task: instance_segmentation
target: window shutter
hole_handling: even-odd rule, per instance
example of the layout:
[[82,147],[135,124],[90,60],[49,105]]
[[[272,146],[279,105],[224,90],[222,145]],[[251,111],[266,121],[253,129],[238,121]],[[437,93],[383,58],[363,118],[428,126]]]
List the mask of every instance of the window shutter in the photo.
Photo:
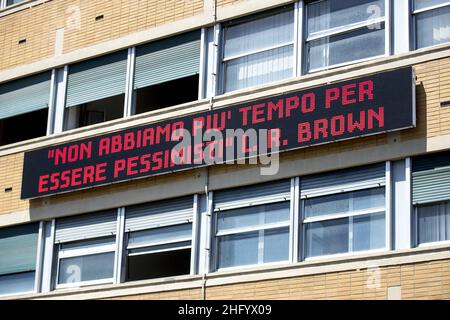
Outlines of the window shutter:
[[386,184],[385,171],[385,163],[381,163],[374,165],[361,167],[354,169],[341,170],[334,172],[309,176],[300,179],[301,187],[301,198],[307,198],[337,193],[384,186]]
[[31,112],[47,108],[49,103],[50,93],[51,72],[46,72],[44,73],[3,84],[0,84],[0,119],[3,119]]
[[121,51],[109,55],[82,62],[69,66],[67,96],[66,107],[76,106],[82,104],[110,97],[125,93],[127,66],[127,51]]
[[55,243],[62,243],[80,240],[90,239],[115,235],[117,230],[117,210],[112,210],[91,214],[90,214],[79,217],[73,217],[56,220]]
[[194,75],[199,73],[200,57],[200,32],[196,31],[140,46],[136,48],[136,63],[134,89],[137,89],[185,77]]
[[283,180],[275,182],[266,183],[245,187],[240,187],[235,189],[216,192],[214,194],[214,210],[218,211],[247,206],[259,205],[290,200],[291,195],[290,192],[290,180]]
[[0,229],[0,275],[30,271],[34,271],[36,267],[36,260],[39,225],[35,223],[36,224],[31,224],[8,228]]
[[420,157],[413,159],[412,182],[413,195],[412,196],[414,204],[422,204],[447,200],[450,200],[450,152],[436,155],[428,155],[425,157]]
[[126,232],[136,231],[161,227],[187,223],[192,222],[193,216],[193,197],[186,197],[184,198],[155,202],[132,206],[126,208],[125,229]]

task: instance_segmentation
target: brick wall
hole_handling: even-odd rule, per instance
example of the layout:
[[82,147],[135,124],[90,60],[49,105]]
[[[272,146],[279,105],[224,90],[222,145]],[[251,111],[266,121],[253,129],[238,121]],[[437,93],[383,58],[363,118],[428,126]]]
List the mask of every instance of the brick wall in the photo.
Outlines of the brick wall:
[[[335,272],[291,278],[269,280],[211,287],[206,287],[206,299],[221,299],[225,300],[240,299],[330,299],[377,299],[382,300],[387,299],[387,292],[389,287],[401,286],[401,299],[450,299],[450,260],[437,261],[382,267],[377,271],[364,269],[340,272]],[[188,290],[121,297],[116,299],[164,299],[168,298],[181,299],[201,299],[201,290]]]
[[[203,0],[98,0],[94,1],[82,0],[52,0],[37,6],[13,13],[0,18],[0,70],[9,69],[24,64],[35,62],[53,56],[55,51],[55,44],[56,30],[64,28],[63,52],[65,53],[91,45],[124,36],[131,33],[140,31],[199,14],[203,12]],[[95,17],[103,15],[103,19],[97,21]],[[26,39],[26,43],[18,44],[21,39]]]
[[[30,202],[21,200],[20,199],[22,177],[23,159],[23,153],[19,153],[3,157],[0,157],[0,215],[11,212],[18,212],[27,210]],[[9,188],[13,188],[10,192],[5,190]]]

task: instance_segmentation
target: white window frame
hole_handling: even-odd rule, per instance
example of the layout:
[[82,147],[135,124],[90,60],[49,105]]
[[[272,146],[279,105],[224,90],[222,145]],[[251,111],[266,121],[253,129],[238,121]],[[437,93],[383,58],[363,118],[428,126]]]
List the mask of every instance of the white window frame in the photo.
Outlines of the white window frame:
[[114,281],[114,277],[102,279],[86,281],[82,281],[70,283],[66,283],[60,284],[58,283],[60,268],[60,263],[62,259],[86,256],[105,253],[115,253],[115,257],[117,254],[116,247],[116,243],[111,243],[113,244],[108,244],[96,246],[94,245],[88,248],[60,249],[62,244],[57,244],[58,248],[58,252],[57,257],[56,266],[55,289],[61,289],[66,288],[86,286],[98,284],[113,283]]
[[444,3],[428,7],[416,10],[415,7],[415,0],[411,0],[412,4],[411,3],[412,10],[411,8],[412,22],[412,34],[413,32],[412,38],[413,46],[414,50],[429,48],[432,48],[438,46],[443,45],[442,43],[420,48],[417,47],[417,37],[416,22],[416,18],[417,14],[423,13],[450,6],[450,1],[447,1]]
[[[299,190],[295,186],[296,178],[291,178],[291,190],[288,199],[280,197],[276,200],[270,197],[268,197],[266,201],[262,200],[246,204],[244,200],[234,205],[226,206],[225,209],[221,208],[213,209],[213,205],[211,205],[211,209],[213,216],[212,222],[213,226],[212,239],[212,266],[211,271],[214,272],[228,271],[261,267],[281,265],[292,263],[295,255],[293,252],[296,246],[293,241],[294,239],[295,227],[293,223],[295,212],[295,192]],[[263,205],[268,205],[278,203],[284,203],[289,202],[289,219],[279,222],[255,225],[244,227],[232,228],[222,231],[218,231],[218,217],[221,212],[226,212],[232,210],[258,206]],[[219,252],[218,248],[219,242],[219,238],[224,236],[248,233],[258,231],[258,263],[254,264],[218,268],[219,257]],[[288,259],[286,260],[271,262],[263,262],[264,241],[263,230],[273,230],[287,227],[289,231],[288,237],[289,245]]]
[[[420,204],[413,204],[413,224],[414,240],[414,244],[415,246],[420,248],[425,247],[430,247],[438,245],[445,245],[450,244],[450,239],[441,241],[436,241],[421,243],[419,243],[418,225],[419,220],[418,222],[419,216],[418,211]],[[440,201],[423,204],[426,205],[438,205],[441,203],[446,202],[450,202],[450,198],[449,200]]]
[[[125,257],[124,261],[126,261],[128,257],[174,251],[187,249],[191,249],[190,266],[190,275],[194,275],[197,274],[198,249],[199,225],[198,213],[199,207],[198,201],[199,197],[195,194],[192,199],[192,209],[193,217],[191,223],[184,223],[191,225],[191,235],[188,237],[180,237],[172,240],[154,241],[133,245],[128,245],[129,232],[124,232],[122,237],[123,241],[123,248],[121,253]],[[138,249],[142,248],[148,248],[148,250],[136,253],[130,253],[129,250]],[[160,246],[163,245],[174,245],[169,248],[161,249],[154,249],[152,248]],[[177,224],[175,225],[164,226],[166,227],[172,227],[184,224]],[[133,232],[159,229],[155,228],[153,229],[146,229]],[[125,220],[125,212],[126,208],[123,208],[124,212],[124,222]],[[126,268],[126,263],[124,263],[123,268]],[[186,246],[186,242],[190,242],[190,244]],[[128,283],[135,281],[126,281]]]
[[[391,0],[384,0],[385,10],[385,16],[351,24],[349,25],[337,27],[324,31],[320,31],[308,37],[307,22],[309,5],[312,4],[323,1],[333,1],[331,0],[318,0],[306,4],[304,8],[303,22],[304,36],[305,40],[303,44],[303,48],[302,52],[304,53],[303,62],[306,73],[312,73],[337,68],[343,66],[359,63],[389,56],[391,52]],[[367,58],[355,60],[314,69],[308,69],[308,58],[309,56],[306,49],[309,42],[320,39],[346,33],[352,31],[358,30],[378,23],[384,23],[385,37],[385,50],[384,54]]]
[[[348,212],[336,213],[314,217],[306,218],[305,215],[305,200],[311,199],[312,197],[301,199],[299,199],[300,207],[301,234],[297,241],[300,241],[299,247],[302,249],[298,256],[304,261],[310,261],[359,255],[370,253],[383,252],[388,252],[391,248],[391,208],[390,204],[391,200],[391,191],[390,174],[386,174],[386,186],[375,187],[378,188],[385,188],[385,206],[375,208],[353,211],[352,212],[353,196],[350,201],[350,207]],[[307,243],[306,234],[306,228],[307,224],[315,222],[337,220],[335,219],[349,218],[348,252],[333,254],[328,254],[310,257],[306,257],[306,247]],[[384,210],[385,226],[385,246],[381,248],[357,251],[353,251],[353,218],[355,217],[381,213]],[[348,190],[339,193],[335,193],[324,195],[329,196],[344,193],[356,192],[375,188],[360,188],[362,189]],[[387,171],[389,166],[387,161],[386,167]],[[321,198],[321,195],[316,196]]]
[[[298,31],[296,23],[301,19],[298,14],[299,10],[297,2],[296,2],[293,9],[294,15],[294,21],[293,40],[282,44],[248,52],[225,58],[225,29],[231,26],[240,24],[240,22],[233,24],[218,25],[220,29],[219,39],[220,43],[218,56],[220,57],[218,60],[220,76],[219,79],[219,87],[218,94],[224,94],[236,91],[249,89],[257,87],[261,85],[252,86],[226,92],[225,87],[226,79],[225,64],[230,61],[256,54],[269,51],[274,49],[287,47],[293,45],[293,72],[291,78],[296,76],[300,69],[297,65],[297,58],[296,54],[300,54],[300,51],[297,39]],[[248,20],[242,23],[255,21],[261,18],[257,13],[254,17],[250,16]],[[277,82],[284,81],[289,78],[262,84],[263,85],[276,84]],[[284,11],[282,5],[277,13],[277,9],[273,9],[273,15]]]

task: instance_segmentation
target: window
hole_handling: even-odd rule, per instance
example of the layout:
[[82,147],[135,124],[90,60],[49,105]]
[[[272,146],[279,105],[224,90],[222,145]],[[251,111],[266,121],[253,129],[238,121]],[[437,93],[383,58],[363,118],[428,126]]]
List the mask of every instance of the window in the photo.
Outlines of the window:
[[415,29],[415,34],[416,48],[422,48],[445,43],[450,41],[450,1],[440,0],[415,0],[414,3],[414,12],[413,10]]
[[288,78],[294,76],[293,66],[294,58],[294,11],[290,8],[287,10],[269,15],[265,15],[235,22],[231,22],[226,25],[223,30],[223,39],[224,43],[223,52],[223,92],[229,92],[235,90],[256,86]]
[[217,192],[214,196],[215,226],[215,250],[216,254],[215,269],[220,269],[239,266],[257,265],[267,263],[289,261],[290,246],[289,242],[290,228],[290,181],[283,181],[275,183],[241,188],[228,191]]
[[200,31],[195,31],[136,47],[136,63],[134,84],[135,96],[135,113],[138,114],[197,100],[198,98],[200,59]]
[[46,135],[48,118],[48,106],[50,98],[50,84],[51,72],[47,72],[2,84],[0,84],[0,145],[4,145],[34,138]]
[[109,55],[82,62],[69,66],[67,88],[65,120],[65,129],[67,130],[121,118],[124,114],[124,107],[126,83],[127,65],[127,51],[121,51]]
[[386,50],[387,36],[385,14],[385,0],[358,0],[342,1],[320,0],[306,5],[306,17],[306,63],[308,71],[313,71],[325,69],[331,66],[336,66],[384,55],[389,52]]
[[418,244],[426,243],[444,241],[450,240],[450,201],[417,206],[418,238]]
[[416,231],[416,242],[418,245],[428,243],[450,240],[450,152],[444,152],[435,154],[428,154],[424,156],[420,156],[413,159],[412,176],[412,191],[413,204],[415,209]]
[[19,226],[0,229],[0,295],[23,293],[34,291],[35,281],[35,276],[37,253],[37,244],[39,228],[39,224],[28,224]]
[[21,3],[22,2],[27,1],[25,0],[0,0],[0,9],[2,9],[6,7]]
[[385,188],[375,188],[366,190],[338,194],[304,200],[303,205],[306,245],[306,257],[310,257],[360,251],[364,251],[383,248],[385,247]]
[[6,0],[6,6],[9,6],[20,3],[26,1],[24,0]]
[[325,174],[314,175],[301,178],[301,205],[300,209],[301,213],[300,221],[302,225],[303,243],[303,254],[304,258],[381,249],[386,248],[386,205],[385,186],[386,182],[385,169],[385,163],[375,165],[356,168],[349,170],[342,170]]
[[139,205],[126,208],[125,224],[126,242],[126,281],[130,281],[189,274],[191,270],[193,203],[193,197],[182,198]]
[[57,247],[56,288],[105,283],[112,283],[114,278],[114,270],[116,250],[117,212],[113,210],[88,215],[80,217],[74,217],[57,220],[55,234],[55,243]]

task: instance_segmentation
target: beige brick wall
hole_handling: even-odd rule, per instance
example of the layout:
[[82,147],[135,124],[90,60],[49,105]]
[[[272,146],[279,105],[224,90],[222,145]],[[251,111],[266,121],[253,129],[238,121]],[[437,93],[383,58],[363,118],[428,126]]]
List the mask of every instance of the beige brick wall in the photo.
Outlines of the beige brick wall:
[[[65,53],[91,45],[124,36],[131,33],[140,31],[199,14],[203,12],[203,0],[98,0],[94,1],[82,0],[52,0],[31,8],[25,9],[0,18],[0,70],[9,69],[24,64],[35,62],[53,56],[55,49],[56,29],[64,28],[64,35],[63,52]],[[96,21],[95,18],[100,15],[105,15],[102,20]],[[26,39],[26,43],[18,44],[20,39]]]
[[[416,138],[429,138],[441,135],[450,134],[450,108],[443,108],[439,106],[442,101],[450,100],[450,57],[414,66],[417,74],[417,128],[401,131],[399,135],[401,142]],[[17,161],[10,161],[16,156],[9,156],[5,158],[0,158],[2,165],[0,175],[1,187],[9,185],[18,185],[11,193],[3,193],[0,197],[0,213],[4,213],[20,211],[27,209],[29,205],[27,201],[20,201],[20,185],[23,154],[17,155]],[[389,137],[385,134],[350,140],[302,149],[284,154],[282,157],[302,157],[313,161],[322,155],[326,155],[386,144]],[[125,190],[130,187],[140,185],[144,186],[149,183],[150,179],[141,180],[109,186],[95,188],[88,192],[99,196],[117,188]],[[52,202],[57,203],[83,196],[84,192],[80,191],[52,197]],[[162,175],[159,179],[165,179]]]
[[[22,153],[1,157],[0,158],[0,215],[11,212],[23,211],[29,209],[29,201],[24,201],[20,200],[22,177],[23,162],[24,154]],[[8,188],[13,188],[9,193],[4,191]]]
[[[387,292],[389,287],[401,286],[401,299],[450,299],[450,260],[437,261],[384,267],[379,269],[379,281],[372,277],[375,273],[370,272],[366,269],[355,270],[342,272],[335,272],[306,276],[292,278],[268,280],[264,281],[210,287],[206,287],[206,300],[219,299],[227,300],[238,299],[340,299],[375,299],[382,300],[387,299]],[[201,299],[201,290],[185,290],[179,291],[122,297],[116,299],[164,299],[168,298],[183,299]]]

